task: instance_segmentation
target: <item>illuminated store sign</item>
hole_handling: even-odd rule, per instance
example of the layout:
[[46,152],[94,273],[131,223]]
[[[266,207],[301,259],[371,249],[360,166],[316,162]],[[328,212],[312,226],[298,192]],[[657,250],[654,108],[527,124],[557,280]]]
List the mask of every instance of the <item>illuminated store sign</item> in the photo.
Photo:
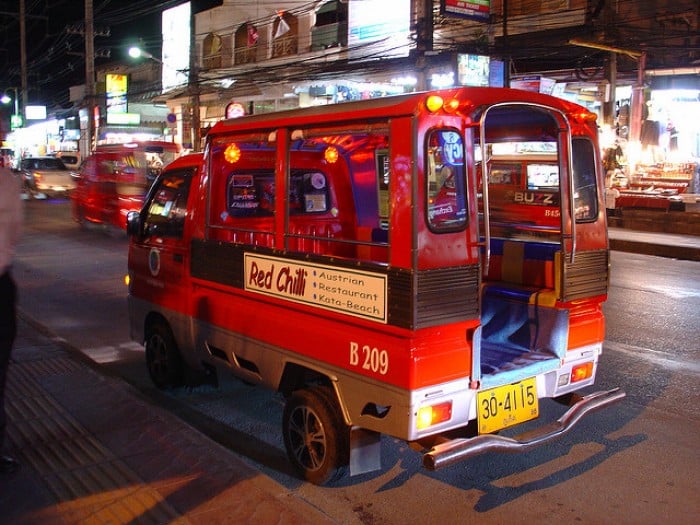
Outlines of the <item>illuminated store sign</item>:
[[107,74],[105,79],[106,85],[106,99],[107,113],[126,113],[128,110],[127,94],[128,86],[128,79],[127,75],[115,74]]
[[162,33],[163,41],[162,60],[163,64],[162,71],[162,88],[164,92],[188,83],[188,75],[184,72],[189,71],[190,43],[190,28],[191,8],[190,1],[176,7],[162,11]]
[[410,0],[364,0],[360,2],[350,2],[348,6],[349,10],[348,14],[349,26],[348,45],[351,56],[355,58],[374,58],[394,56],[408,56],[410,45]]

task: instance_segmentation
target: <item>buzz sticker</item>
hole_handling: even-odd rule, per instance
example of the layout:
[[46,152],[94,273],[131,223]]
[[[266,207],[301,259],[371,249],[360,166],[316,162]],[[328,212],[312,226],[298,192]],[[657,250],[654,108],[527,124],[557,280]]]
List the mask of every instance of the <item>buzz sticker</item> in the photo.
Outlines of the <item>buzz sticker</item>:
[[150,273],[155,277],[159,274],[161,263],[159,250],[156,248],[152,248],[150,251],[148,260]]

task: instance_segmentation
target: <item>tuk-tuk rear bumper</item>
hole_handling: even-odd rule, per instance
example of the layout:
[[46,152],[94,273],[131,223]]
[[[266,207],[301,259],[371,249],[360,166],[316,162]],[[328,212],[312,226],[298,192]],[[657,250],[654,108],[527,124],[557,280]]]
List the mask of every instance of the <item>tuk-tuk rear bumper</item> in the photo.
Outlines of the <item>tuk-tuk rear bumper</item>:
[[423,466],[430,470],[436,470],[487,452],[524,452],[530,449],[560,437],[569,431],[586,415],[619,401],[625,397],[626,393],[616,388],[611,390],[595,392],[580,399],[576,402],[556,421],[515,437],[507,437],[491,434],[478,436],[471,438],[460,438],[436,445],[423,456]]

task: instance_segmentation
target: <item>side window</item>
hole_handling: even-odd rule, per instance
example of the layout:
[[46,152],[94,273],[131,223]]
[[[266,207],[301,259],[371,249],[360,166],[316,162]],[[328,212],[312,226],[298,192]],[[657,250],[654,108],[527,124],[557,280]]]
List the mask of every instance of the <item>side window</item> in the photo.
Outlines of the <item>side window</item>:
[[275,192],[274,173],[266,171],[261,172],[249,171],[234,172],[229,175],[227,186],[227,215],[233,218],[274,216]]
[[430,228],[435,232],[455,231],[465,227],[467,219],[464,143],[460,133],[453,129],[440,129],[431,131],[428,135],[426,147],[427,209],[427,218]]
[[325,174],[319,171],[300,171],[292,172],[290,177],[289,192],[289,211],[290,215],[294,215],[306,213],[323,213],[329,210],[329,199],[327,178]]
[[267,244],[273,241],[275,201],[275,142],[269,139],[274,133],[260,133],[251,135],[238,135],[219,138],[212,143],[212,184],[209,189],[210,193],[210,201],[209,234],[222,241],[256,244]]
[[489,185],[502,185],[513,186],[519,189],[521,185],[521,163],[498,163],[494,162],[489,171]]
[[378,215],[382,229],[388,229],[389,224],[390,202],[389,183],[391,172],[390,173],[389,150],[379,150],[375,152],[376,164],[377,186],[378,211]]
[[[268,217],[274,215],[275,197],[275,184],[274,173],[269,171],[262,171],[248,170],[244,172],[234,172],[229,176],[227,188],[227,213],[232,218],[255,217]],[[328,212],[329,207],[328,181],[325,174],[315,170],[305,171],[295,170],[290,174],[288,202],[290,215],[297,215]]]
[[184,223],[187,210],[187,201],[189,192],[192,169],[188,170],[178,170],[166,174],[156,182],[145,212],[144,230],[147,235],[163,237],[182,238],[184,230]]
[[572,143],[572,147],[574,186],[574,212],[577,222],[583,222],[595,220],[598,215],[598,199],[596,177],[596,159],[593,144],[589,140],[583,139],[574,139]]

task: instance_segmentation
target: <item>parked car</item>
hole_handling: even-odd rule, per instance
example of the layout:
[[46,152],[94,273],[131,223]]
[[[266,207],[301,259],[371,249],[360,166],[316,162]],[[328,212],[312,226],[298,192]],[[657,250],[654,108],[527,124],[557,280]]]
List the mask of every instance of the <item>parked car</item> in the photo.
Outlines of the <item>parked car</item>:
[[45,198],[49,196],[63,195],[67,195],[76,187],[76,181],[73,172],[67,168],[63,162],[59,159],[54,157],[28,157],[21,160],[19,170],[21,173],[24,181],[25,191],[30,195],[36,198]]
[[61,159],[61,160],[69,170],[77,171],[80,167],[81,161],[81,157],[79,152],[75,151],[60,151],[56,153],[56,157]]

